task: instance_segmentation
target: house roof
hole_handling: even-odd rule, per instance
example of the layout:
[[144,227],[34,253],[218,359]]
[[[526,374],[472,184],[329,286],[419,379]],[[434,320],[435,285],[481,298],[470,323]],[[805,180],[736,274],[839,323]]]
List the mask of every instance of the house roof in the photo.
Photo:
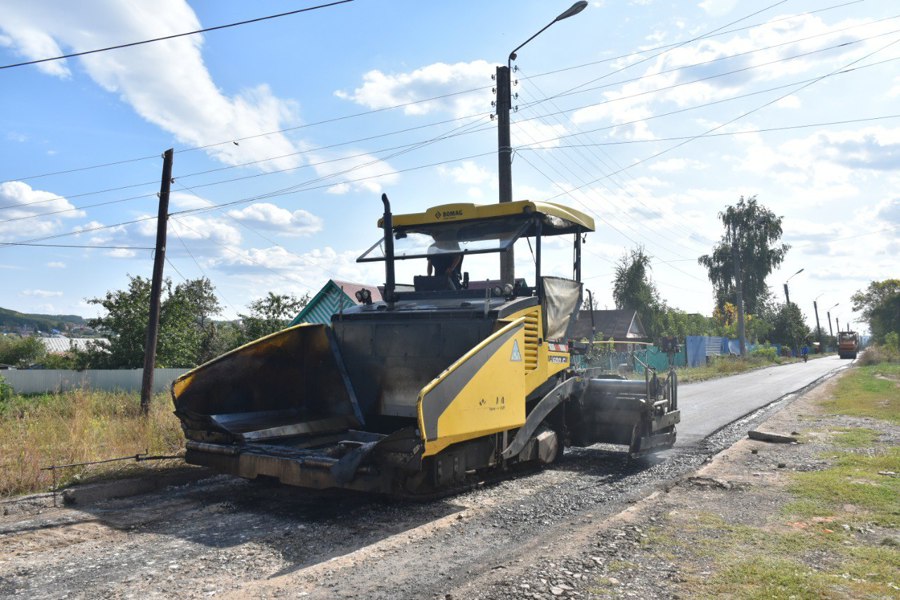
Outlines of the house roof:
[[105,339],[97,338],[72,338],[60,336],[56,337],[40,337],[36,338],[45,346],[47,352],[53,354],[62,354],[67,352],[73,347],[79,350],[86,350],[91,342],[105,342]]
[[627,309],[607,310],[581,311],[578,316],[570,331],[571,339],[591,339],[592,321],[591,316],[593,312],[593,332],[602,333],[604,339],[612,338],[618,340],[641,341],[647,339],[646,332],[636,311]]
[[357,292],[366,288],[371,294],[373,302],[382,300],[381,292],[377,286],[330,279],[326,283],[293,320],[289,325],[296,325],[300,323],[318,323],[327,324],[331,322],[331,316],[345,308],[359,304],[355,296]]

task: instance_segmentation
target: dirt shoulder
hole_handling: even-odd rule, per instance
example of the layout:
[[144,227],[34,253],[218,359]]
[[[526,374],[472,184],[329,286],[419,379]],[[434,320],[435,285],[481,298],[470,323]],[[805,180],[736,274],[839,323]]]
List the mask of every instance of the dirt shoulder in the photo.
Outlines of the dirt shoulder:
[[[756,429],[799,437],[799,444],[769,443],[745,438],[719,454],[699,470],[612,517],[592,524],[589,514],[564,535],[549,537],[499,570],[462,585],[451,593],[452,598],[542,598],[565,597],[614,598],[900,598],[900,452],[900,426],[885,420],[830,414],[844,376],[853,376],[853,368],[802,395]],[[900,395],[900,380],[894,380],[885,401],[895,403]]]

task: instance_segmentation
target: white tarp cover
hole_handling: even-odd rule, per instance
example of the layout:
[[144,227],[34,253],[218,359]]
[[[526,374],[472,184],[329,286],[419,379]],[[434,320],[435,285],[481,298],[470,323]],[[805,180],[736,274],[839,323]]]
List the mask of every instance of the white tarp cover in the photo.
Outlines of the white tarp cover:
[[555,277],[542,277],[545,300],[545,326],[544,335],[545,339],[555,341],[564,340],[569,326],[577,314],[581,300],[581,283],[572,280]]

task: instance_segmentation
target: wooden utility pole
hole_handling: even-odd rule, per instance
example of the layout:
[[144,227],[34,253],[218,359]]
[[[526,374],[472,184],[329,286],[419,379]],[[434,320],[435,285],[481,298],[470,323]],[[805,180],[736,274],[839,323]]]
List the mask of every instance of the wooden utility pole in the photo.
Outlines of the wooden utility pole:
[[169,197],[172,175],[173,149],[168,149],[163,155],[164,160],[159,199],[156,245],[155,251],[146,342],[140,404],[141,415],[146,415],[149,411],[152,392],[160,312],[160,301],[166,245]]

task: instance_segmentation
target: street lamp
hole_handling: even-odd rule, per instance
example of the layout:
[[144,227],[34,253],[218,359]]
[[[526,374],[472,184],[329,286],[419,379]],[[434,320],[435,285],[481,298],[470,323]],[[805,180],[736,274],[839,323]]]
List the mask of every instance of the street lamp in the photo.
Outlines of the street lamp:
[[784,289],[786,300],[787,305],[790,305],[788,282],[795,276],[800,273],[804,271],[804,268],[801,268],[787,279],[784,283]]
[[[513,50],[509,55],[507,66],[497,66],[496,73],[497,85],[496,89],[497,97],[496,105],[498,122],[498,159],[499,203],[512,202],[512,176],[511,169],[512,153],[510,135],[511,85],[510,77],[511,63],[517,56],[516,52],[552,25],[557,22],[575,15],[584,10],[588,4],[586,0],[579,0],[552,21]],[[500,260],[501,280],[505,283],[514,283],[514,252],[512,246],[505,252],[501,253]]]
[[831,323],[830,310],[840,305],[838,304],[840,303],[835,303],[835,305],[831,306],[827,311],[826,313],[828,318],[829,325],[829,329],[830,337],[834,337],[832,328]]

